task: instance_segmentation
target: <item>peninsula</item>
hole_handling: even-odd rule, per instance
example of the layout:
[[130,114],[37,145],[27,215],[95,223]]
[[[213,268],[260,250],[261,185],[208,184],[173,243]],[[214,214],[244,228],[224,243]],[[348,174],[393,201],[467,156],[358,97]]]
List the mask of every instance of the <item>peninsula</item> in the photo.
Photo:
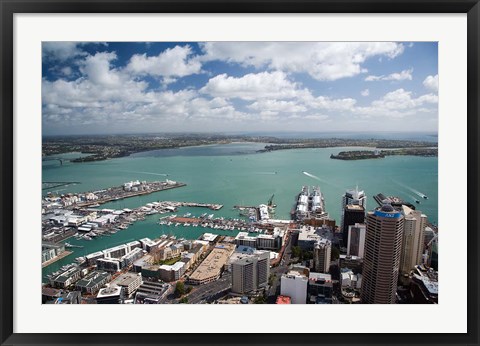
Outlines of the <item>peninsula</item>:
[[[121,135],[87,136],[67,136],[47,137],[43,138],[42,155],[44,159],[54,158],[55,155],[72,152],[79,152],[90,155],[71,159],[70,162],[79,162],[98,161],[127,156],[135,153],[154,150],[217,144],[225,144],[237,142],[269,143],[257,153],[292,149],[343,147],[365,147],[389,149],[398,148],[405,150],[409,148],[428,148],[437,147],[437,143],[433,142],[402,140],[374,139],[319,138],[280,138],[269,136],[236,135],[187,133],[183,134],[170,134]],[[384,155],[417,155],[416,151],[407,150],[406,152],[384,153]]]

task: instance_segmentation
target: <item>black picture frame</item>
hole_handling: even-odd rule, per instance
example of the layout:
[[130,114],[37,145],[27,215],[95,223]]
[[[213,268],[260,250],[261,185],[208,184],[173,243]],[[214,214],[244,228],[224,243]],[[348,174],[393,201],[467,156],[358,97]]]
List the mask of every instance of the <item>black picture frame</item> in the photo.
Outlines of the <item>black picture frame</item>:
[[[0,341],[2,345],[38,344],[49,345],[89,345],[159,345],[229,344],[233,345],[288,344],[359,344],[395,344],[478,345],[478,270],[478,219],[479,212],[478,197],[479,193],[478,170],[480,84],[480,48],[479,27],[480,7],[479,0],[393,0],[248,0],[244,1],[206,0],[144,0],[98,1],[34,0],[26,1],[0,0],[1,20],[1,74],[0,83],[1,124],[0,189],[2,194],[0,213],[1,226],[0,237],[1,278],[0,295]],[[158,334],[79,334],[22,334],[13,332],[13,294],[13,202],[15,198],[13,191],[14,174],[13,120],[13,17],[15,13],[463,13],[467,13],[468,75],[468,106],[467,154],[468,158],[468,200],[466,204],[468,215],[468,263],[458,265],[469,265],[468,288],[468,332],[464,334],[432,334],[428,333],[414,334],[317,334],[313,333],[299,334],[242,334],[229,334],[220,338],[213,334],[162,334],[160,339]]]

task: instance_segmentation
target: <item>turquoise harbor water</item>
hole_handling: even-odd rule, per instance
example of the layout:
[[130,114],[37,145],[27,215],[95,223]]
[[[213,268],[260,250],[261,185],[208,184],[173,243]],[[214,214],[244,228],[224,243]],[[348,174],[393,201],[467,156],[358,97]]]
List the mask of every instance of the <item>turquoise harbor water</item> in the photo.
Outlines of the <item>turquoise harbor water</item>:
[[[149,181],[169,179],[186,183],[184,187],[104,204],[100,208],[134,208],[153,201],[164,200],[224,204],[223,208],[216,212],[201,208],[181,208],[177,214],[182,215],[188,211],[197,216],[205,212],[214,213],[216,217],[238,217],[238,213],[232,209],[234,205],[256,205],[267,202],[273,193],[276,206],[276,218],[289,218],[297,195],[303,185],[319,185],[324,196],[326,209],[339,224],[341,208],[341,198],[346,189],[354,188],[356,184],[368,195],[367,210],[377,207],[372,195],[379,193],[398,196],[416,205],[433,223],[437,223],[438,211],[438,157],[395,156],[382,159],[347,161],[330,159],[330,154],[345,150],[359,150],[359,148],[338,148],[287,150],[264,153],[255,153],[266,144],[256,143],[233,143],[226,145],[214,145],[144,152],[127,157],[96,162],[82,163],[59,162],[54,160],[43,162],[42,181],[73,181],[81,183],[52,189],[61,193],[91,191],[119,185],[131,180],[145,180]],[[100,237],[91,241],[71,239],[66,241],[84,248],[74,248],[72,254],[43,269],[43,276],[73,261],[75,257],[144,237],[154,238],[164,234],[193,239],[210,230],[199,227],[170,227],[158,224],[159,214],[154,214],[113,235]],[[238,232],[212,230],[212,232],[234,236]],[[425,200],[415,194],[414,190],[428,196]],[[319,179],[308,176],[302,172],[307,172]],[[420,200],[421,204],[415,204],[414,199]]]

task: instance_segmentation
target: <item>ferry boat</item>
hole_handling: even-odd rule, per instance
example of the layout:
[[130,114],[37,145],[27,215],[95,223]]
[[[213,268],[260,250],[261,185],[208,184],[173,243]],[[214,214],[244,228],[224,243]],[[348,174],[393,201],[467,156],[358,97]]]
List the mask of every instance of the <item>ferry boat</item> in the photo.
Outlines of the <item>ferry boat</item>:
[[320,188],[317,186],[312,188],[312,192],[308,186],[303,186],[302,189],[297,198],[297,204],[295,209],[294,214],[297,220],[302,220],[306,218],[324,219],[328,218],[328,214],[325,210],[325,204],[323,195],[320,191]]

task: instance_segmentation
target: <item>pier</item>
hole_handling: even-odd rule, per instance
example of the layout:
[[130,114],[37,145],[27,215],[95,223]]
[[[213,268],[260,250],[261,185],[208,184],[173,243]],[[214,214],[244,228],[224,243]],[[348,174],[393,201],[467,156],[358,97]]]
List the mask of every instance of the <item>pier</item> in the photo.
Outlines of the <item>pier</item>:
[[154,182],[147,185],[149,188],[144,190],[134,191],[127,191],[122,188],[124,187],[116,187],[106,190],[102,196],[95,200],[88,201],[75,204],[79,207],[85,207],[99,204],[98,205],[117,200],[149,194],[165,190],[182,187],[187,185],[184,183],[180,183],[176,182],[172,183],[166,183]]
[[203,203],[185,202],[180,202],[181,204],[181,206],[188,207],[199,207],[208,208],[212,210],[218,210],[222,208],[224,206],[220,204],[209,204]]
[[61,259],[68,256],[73,253],[73,252],[65,250],[64,252],[63,252],[59,255],[49,260],[42,263],[42,268],[44,268]]
[[42,190],[45,190],[52,189],[64,186],[80,184],[80,182],[42,182],[42,185],[49,185],[45,187],[42,187]]

